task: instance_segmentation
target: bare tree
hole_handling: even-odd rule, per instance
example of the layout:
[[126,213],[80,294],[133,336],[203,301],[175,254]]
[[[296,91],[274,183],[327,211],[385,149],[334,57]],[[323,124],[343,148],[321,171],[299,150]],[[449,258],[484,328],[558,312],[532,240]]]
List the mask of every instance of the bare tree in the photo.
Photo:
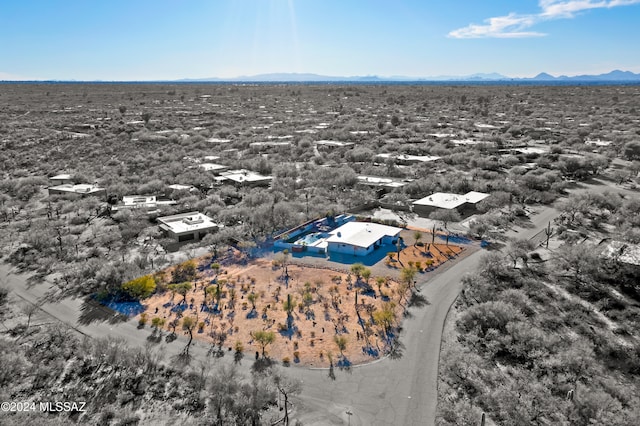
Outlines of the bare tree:
[[277,390],[282,396],[284,400],[284,410],[283,425],[288,426],[289,424],[289,415],[288,417],[289,399],[291,396],[299,394],[302,390],[302,383],[300,380],[291,378],[285,375],[280,370],[273,373],[272,379]]

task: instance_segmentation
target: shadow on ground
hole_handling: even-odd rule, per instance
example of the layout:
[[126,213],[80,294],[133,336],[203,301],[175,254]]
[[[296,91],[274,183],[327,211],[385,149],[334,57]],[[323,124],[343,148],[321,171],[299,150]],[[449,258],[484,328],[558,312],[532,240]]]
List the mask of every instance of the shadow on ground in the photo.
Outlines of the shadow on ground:
[[124,322],[128,320],[127,316],[117,312],[102,305],[93,299],[87,298],[80,307],[80,315],[77,322],[82,325],[88,325],[94,322],[107,322],[113,324]]

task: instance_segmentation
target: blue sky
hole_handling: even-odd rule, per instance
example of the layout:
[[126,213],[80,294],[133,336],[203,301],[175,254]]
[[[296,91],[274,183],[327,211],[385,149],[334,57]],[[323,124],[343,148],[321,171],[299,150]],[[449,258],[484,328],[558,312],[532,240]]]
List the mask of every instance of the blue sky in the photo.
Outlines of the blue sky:
[[618,69],[640,72],[640,0],[287,0],[0,0],[0,79],[145,80],[241,76],[277,72],[305,72],[338,76],[367,75],[416,77],[496,72],[515,77],[533,76],[542,71],[557,75],[593,74]]

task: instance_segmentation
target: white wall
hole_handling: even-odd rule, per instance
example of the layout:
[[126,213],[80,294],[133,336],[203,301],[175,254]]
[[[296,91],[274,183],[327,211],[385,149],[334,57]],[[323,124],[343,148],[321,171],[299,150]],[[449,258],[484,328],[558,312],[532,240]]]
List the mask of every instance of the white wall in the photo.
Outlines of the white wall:
[[367,248],[356,247],[351,245],[332,242],[328,242],[328,251],[331,252],[351,255],[360,256],[365,256],[373,251],[373,245]]

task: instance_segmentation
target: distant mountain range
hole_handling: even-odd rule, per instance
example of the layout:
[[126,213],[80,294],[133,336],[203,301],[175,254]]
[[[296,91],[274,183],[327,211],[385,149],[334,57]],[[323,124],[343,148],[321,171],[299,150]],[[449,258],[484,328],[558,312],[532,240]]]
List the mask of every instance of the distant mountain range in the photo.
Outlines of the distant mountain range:
[[527,82],[640,82],[640,75],[629,71],[614,70],[608,73],[596,75],[554,76],[543,72],[532,78],[515,78],[496,73],[482,73],[460,76],[447,75],[443,76],[419,77],[396,76],[382,77],[373,75],[367,76],[329,76],[310,73],[279,73],[261,74],[250,76],[243,76],[231,78],[220,78],[182,79],[176,81],[183,82],[310,82],[416,82],[422,81],[427,82],[431,81],[438,82],[455,81],[484,82],[499,81]]
[[333,82],[358,83],[427,83],[431,82],[438,83],[444,82],[478,84],[545,84],[556,85],[571,84],[575,83],[579,84],[640,83],[640,73],[635,73],[628,71],[614,70],[607,73],[598,75],[554,76],[544,72],[530,78],[511,77],[497,73],[479,73],[467,75],[447,75],[420,77],[402,76],[379,76],[375,75],[357,76],[330,76],[311,73],[273,73],[225,78],[212,77],[208,78],[187,78],[176,80],[140,80],[136,81],[128,80],[119,81],[115,80],[32,80],[0,80],[6,83],[35,82],[64,83],[195,83],[216,82],[241,83],[245,82],[256,83],[329,83]]

